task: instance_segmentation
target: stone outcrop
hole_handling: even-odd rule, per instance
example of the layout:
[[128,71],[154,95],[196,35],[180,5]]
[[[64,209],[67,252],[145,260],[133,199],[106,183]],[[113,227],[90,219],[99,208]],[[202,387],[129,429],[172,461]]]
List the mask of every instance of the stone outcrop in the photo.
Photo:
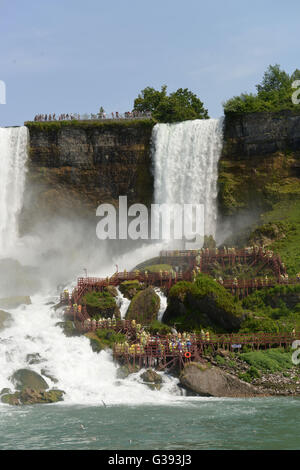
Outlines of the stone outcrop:
[[14,384],[16,389],[20,390],[28,388],[36,390],[45,390],[49,387],[47,383],[39,374],[32,370],[28,369],[20,369],[13,373],[11,380]]
[[154,124],[150,119],[129,122],[100,122],[70,123],[66,125],[59,123],[25,123],[29,129],[30,139],[30,148],[29,171],[27,177],[27,186],[24,210],[22,216],[22,224],[23,230],[30,229],[29,225],[43,217],[54,215],[70,216],[78,214],[82,217],[95,217],[95,212],[98,205],[105,202],[117,205],[119,195],[127,195],[128,203],[139,202],[148,204],[152,201],[153,185],[153,179],[151,171],[150,146],[151,131]]
[[191,363],[186,365],[180,375],[180,383],[185,387],[201,396],[226,397],[251,397],[259,395],[261,393],[253,386],[240,380],[233,375],[229,374],[221,369],[210,364]]
[[219,205],[220,213],[224,216],[234,216],[238,214],[246,213],[248,217],[241,221],[242,226],[249,222],[250,214],[254,221],[258,220],[260,213],[272,208],[274,203],[283,200],[290,200],[300,195],[300,113],[294,113],[290,110],[276,113],[252,113],[240,115],[228,115],[225,120],[224,127],[224,143],[222,155],[219,164],[219,177],[218,181],[219,189]]
[[152,321],[157,319],[157,315],[160,307],[160,298],[156,293],[153,288],[149,287],[146,289],[141,291],[134,296],[129,306],[128,310],[126,314],[126,319],[131,320],[135,320],[139,323],[146,325],[149,325]]

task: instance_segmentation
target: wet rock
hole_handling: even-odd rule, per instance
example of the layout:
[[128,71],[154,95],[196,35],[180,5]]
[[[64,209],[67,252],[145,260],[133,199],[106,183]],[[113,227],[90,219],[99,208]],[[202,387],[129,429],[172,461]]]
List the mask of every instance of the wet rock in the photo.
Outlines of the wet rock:
[[25,388],[19,392],[15,392],[14,394],[6,394],[1,397],[1,401],[4,403],[16,406],[21,405],[28,405],[50,403],[54,403],[63,400],[63,396],[65,392],[61,390],[48,390],[50,391],[37,390],[29,388]]
[[142,324],[150,324],[153,320],[157,319],[157,315],[160,307],[160,298],[156,293],[153,288],[149,287],[148,288],[140,292],[134,296],[129,306],[128,310],[126,314],[126,319],[133,320],[133,319]]
[[242,381],[233,375],[230,374],[221,369],[210,364],[191,363],[186,365],[180,375],[180,381],[183,386],[202,396],[227,397],[251,397],[259,395],[260,391],[255,387]]
[[51,374],[46,370],[48,369],[42,369],[41,372],[42,375],[48,378],[54,383],[58,383],[58,380]]
[[49,387],[46,381],[39,374],[32,370],[28,369],[19,369],[12,375],[11,379],[14,384],[17,390],[21,390],[29,388],[35,390],[45,390]]
[[141,378],[142,378],[144,382],[149,382],[157,384],[161,384],[162,382],[162,377],[156,372],[152,369],[147,369],[142,375],[141,373]]
[[6,394],[12,393],[10,389],[8,388],[3,388],[0,392],[0,396]]
[[117,371],[117,378],[119,379],[123,379],[127,378],[130,374],[138,372],[140,369],[138,365],[132,366],[134,365],[128,364],[127,365],[123,365],[118,368]]
[[56,326],[58,326],[62,329],[65,336],[69,337],[78,336],[80,335],[80,331],[78,331],[73,321],[68,320],[70,321],[60,322],[56,323]]
[[151,390],[160,390],[162,385],[162,378],[158,373],[151,369],[147,369],[142,375],[141,373],[141,380],[142,378],[144,384],[148,386]]
[[39,353],[34,353],[32,354],[28,354],[26,357],[26,362],[29,364],[37,364],[43,361],[43,360]]

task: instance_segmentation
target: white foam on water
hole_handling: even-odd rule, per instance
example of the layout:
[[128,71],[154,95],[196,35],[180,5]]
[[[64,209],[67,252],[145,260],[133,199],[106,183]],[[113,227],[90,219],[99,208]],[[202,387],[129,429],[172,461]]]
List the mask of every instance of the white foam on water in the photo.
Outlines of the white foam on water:
[[[164,385],[160,391],[153,391],[141,382],[140,376],[141,372],[134,374],[125,379],[117,379],[117,366],[113,361],[112,354],[106,350],[98,354],[92,351],[88,338],[83,336],[73,337],[66,337],[57,323],[62,320],[62,312],[56,311],[50,306],[45,304],[45,298],[40,296],[34,296],[31,305],[24,305],[12,311],[13,324],[1,332],[0,337],[1,354],[0,359],[0,390],[7,387],[13,390],[15,386],[10,379],[13,373],[18,369],[29,368],[40,374],[44,368],[48,373],[59,381],[55,383],[48,378],[44,377],[50,387],[54,387],[65,391],[64,403],[71,404],[119,404],[168,403],[174,399],[180,399],[180,391],[177,386],[178,380],[170,377],[164,377]],[[28,365],[27,355],[37,353],[41,356],[41,363]]]

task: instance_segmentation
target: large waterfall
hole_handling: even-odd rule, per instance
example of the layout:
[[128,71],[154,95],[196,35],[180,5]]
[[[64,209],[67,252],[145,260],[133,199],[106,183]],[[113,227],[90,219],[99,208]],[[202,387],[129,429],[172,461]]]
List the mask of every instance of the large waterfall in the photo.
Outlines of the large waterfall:
[[204,234],[215,236],[217,216],[217,187],[218,161],[221,153],[223,138],[223,119],[209,119],[207,120],[199,120],[187,121],[175,124],[158,124],[154,127],[152,137],[153,146],[155,202],[159,204],[204,204]]
[[28,129],[25,127],[18,127],[14,128],[0,128],[0,255],[7,254],[8,250],[13,249],[16,243],[18,236],[18,217],[22,207],[23,201],[23,194],[24,190],[27,153]]
[[[103,351],[99,354],[93,352],[86,337],[66,338],[57,323],[63,321],[63,310],[54,310],[51,306],[57,299],[57,293],[54,286],[49,285],[47,292],[32,296],[32,304],[10,310],[11,321],[0,333],[1,356],[0,361],[0,387],[14,387],[10,377],[19,368],[30,368],[43,375],[45,374],[49,385],[58,387],[66,392],[65,402],[74,403],[119,403],[168,402],[179,399],[176,379],[166,378],[164,386],[160,393],[150,390],[142,384],[138,374],[134,374],[130,378],[120,381],[117,375],[117,368],[113,363],[111,354]],[[197,120],[176,124],[159,124],[154,127],[153,134],[155,177],[155,199],[157,203],[205,204],[205,233],[214,235],[216,226],[217,166],[222,144],[222,120]],[[18,217],[22,207],[25,182],[28,138],[28,132],[25,127],[0,129],[0,257],[11,257],[14,248],[18,243]],[[143,248],[126,256],[126,261],[134,262],[141,254],[144,260],[150,252]],[[120,294],[118,299],[123,317],[127,309],[128,304]],[[161,300],[160,319],[166,306],[166,298],[159,292]],[[36,364],[29,364],[29,358],[36,354],[39,359]],[[62,248],[61,255],[65,264],[69,263]],[[26,240],[20,249],[26,250]],[[55,377],[56,384],[48,377]],[[119,265],[122,260],[113,259]],[[149,250],[154,248],[148,245]]]
[[[4,324],[0,324],[0,390],[7,387],[14,391],[14,385],[11,378],[15,371],[22,368],[31,369],[44,376],[49,386],[65,390],[64,403],[104,404],[129,403],[164,403],[181,398],[176,379],[165,377],[163,387],[159,394],[143,384],[139,372],[123,380],[118,380],[117,367],[113,362],[111,353],[104,351],[98,354],[92,350],[88,338],[82,336],[71,338],[66,337],[58,323],[64,320],[63,309],[54,309],[53,305],[58,302],[56,285],[49,273],[47,289],[31,296],[31,305],[22,305],[15,309],[7,309],[9,315]],[[17,256],[15,248],[19,246],[18,254],[28,251],[27,240],[19,244],[18,233],[18,217],[22,208],[25,182],[28,138],[28,131],[26,127],[18,128],[0,128],[0,259]],[[118,300],[122,316],[126,313],[129,301],[120,294]],[[44,250],[37,259],[40,265],[46,261],[43,253],[49,250],[48,240],[44,240]],[[67,265],[70,261],[63,245],[60,249],[62,261]],[[108,274],[112,266],[107,266],[106,272],[97,273],[103,276]],[[84,254],[91,255],[87,248],[83,247]],[[126,258],[132,257],[130,262],[134,263],[134,253]],[[37,357],[36,361],[31,362],[29,357]],[[69,229],[66,221],[64,226],[67,233]]]

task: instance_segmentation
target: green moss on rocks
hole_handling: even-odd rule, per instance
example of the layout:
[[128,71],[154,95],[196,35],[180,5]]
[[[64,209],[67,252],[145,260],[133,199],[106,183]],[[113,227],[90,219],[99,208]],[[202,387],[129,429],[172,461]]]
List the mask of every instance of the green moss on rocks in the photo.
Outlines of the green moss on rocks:
[[82,303],[86,305],[87,311],[91,317],[95,318],[106,317],[111,317],[114,315],[119,318],[120,314],[119,309],[116,303],[116,299],[112,294],[111,290],[106,288],[99,292],[95,291],[87,293],[82,299]]
[[139,281],[135,280],[131,281],[125,281],[120,284],[119,288],[120,292],[128,299],[131,300],[136,294],[144,289],[144,287]]
[[119,343],[124,343],[126,340],[126,336],[121,333],[117,333],[112,329],[100,329],[93,332],[89,332],[84,335],[90,340],[91,346],[94,352],[100,353],[103,349],[112,348],[114,344]]
[[156,319],[160,306],[160,298],[155,292],[153,288],[149,287],[148,288],[136,294],[133,298],[129,306],[128,310],[126,314],[126,319],[133,320],[133,319],[142,324],[151,324],[152,321]]
[[216,331],[225,331],[229,332],[238,330],[242,320],[242,310],[239,304],[231,294],[227,292],[225,288],[208,276],[202,274],[197,276],[195,283],[183,281],[178,283],[171,288],[168,299],[168,306],[163,317],[163,322],[171,325],[175,323],[181,330],[189,330],[205,328],[210,328]]

